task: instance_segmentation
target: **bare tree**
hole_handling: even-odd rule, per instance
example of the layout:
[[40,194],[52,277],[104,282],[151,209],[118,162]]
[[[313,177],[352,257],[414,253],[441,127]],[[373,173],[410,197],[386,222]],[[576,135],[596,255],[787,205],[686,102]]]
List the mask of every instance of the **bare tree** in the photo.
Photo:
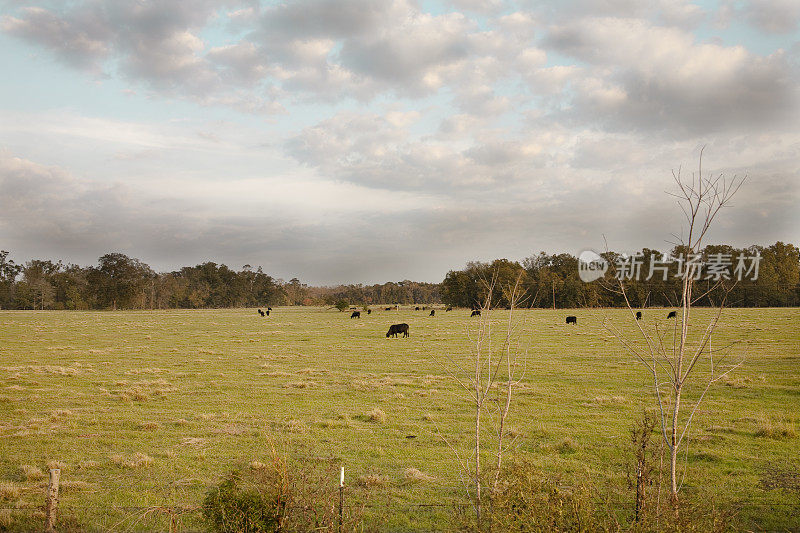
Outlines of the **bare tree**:
[[[474,413],[474,428],[468,456],[463,456],[437,427],[437,433],[446,443],[457,460],[462,483],[476,513],[477,528],[480,532],[485,518],[483,505],[487,495],[491,506],[492,497],[498,487],[500,471],[505,453],[513,443],[513,438],[509,443],[508,418],[512,410],[514,392],[524,377],[524,363],[520,369],[520,352],[517,345],[517,329],[520,325],[515,312],[524,300],[524,292],[522,288],[522,273],[511,286],[498,287],[496,274],[489,280],[483,280],[487,289],[487,295],[480,310],[480,317],[476,329],[467,331],[472,347],[468,367],[463,366],[453,357],[447,354],[446,361],[437,360],[465,394],[461,396],[470,406]],[[507,320],[502,330],[502,345],[496,352],[493,343],[493,297],[497,291],[502,291],[502,295],[509,304]],[[484,464],[481,459],[486,454],[493,459]],[[487,479],[487,472],[493,474]]]
[[[608,320],[603,320],[604,327],[619,340],[626,350],[643,364],[652,376],[655,398],[660,415],[661,434],[670,456],[671,500],[676,505],[680,488],[677,464],[680,452],[685,446],[689,429],[695,414],[710,387],[740,365],[741,361],[721,372],[722,362],[730,352],[730,345],[712,349],[712,335],[716,329],[730,289],[722,278],[698,298],[693,295],[694,281],[699,277],[701,264],[687,260],[681,273],[682,277],[681,311],[680,320],[675,320],[671,328],[660,328],[658,322],[650,332],[635,317],[635,312],[628,298],[623,277],[617,276],[618,286],[636,326],[641,343],[636,343]],[[698,172],[689,178],[682,177],[680,169],[672,174],[678,191],[670,194],[676,197],[688,224],[686,237],[675,235],[676,242],[688,255],[699,256],[702,244],[715,218],[722,208],[728,205],[746,178],[703,175],[701,150]],[[724,294],[709,324],[696,326],[692,321],[692,305],[716,289]],[[684,395],[691,384],[696,392],[690,400]],[[694,330],[700,334],[699,340],[691,339]]]

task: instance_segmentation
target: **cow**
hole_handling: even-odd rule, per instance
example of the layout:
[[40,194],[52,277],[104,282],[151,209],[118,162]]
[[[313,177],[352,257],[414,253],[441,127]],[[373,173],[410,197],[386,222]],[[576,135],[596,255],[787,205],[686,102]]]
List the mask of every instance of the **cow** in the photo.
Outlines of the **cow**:
[[667,319],[672,318],[676,318],[676,311],[672,311],[668,313],[667,318]]
[[270,310],[272,309],[268,309],[265,313],[266,316],[269,316],[270,314]]
[[409,337],[409,325],[405,323],[399,324],[391,325],[386,335],[387,339],[391,336],[397,337],[398,333],[402,333],[404,337]]
[[637,311],[635,316],[637,321],[642,319],[642,313],[641,311]]
[[371,314],[372,310],[371,309],[367,309],[367,313],[368,315]]
[[428,316],[434,317],[435,315],[435,310],[431,310],[430,313],[430,315]]
[[577,325],[577,317],[575,316],[567,316],[566,319],[566,324],[573,324]]
[[416,308],[415,306],[415,311],[419,311],[420,309],[421,308],[417,306]]
[[473,310],[470,316],[473,317],[477,316],[481,316],[481,311],[479,310]]
[[447,307],[446,310],[446,312],[452,311],[453,308],[451,307]]
[[358,311],[353,311],[350,318],[360,318],[360,312]]
[[386,311],[390,311],[394,308],[390,307],[386,307],[385,310]]
[[260,316],[264,317],[265,315],[264,311],[263,311],[260,309],[258,309],[258,314],[259,312]]
[[422,309],[423,311],[428,310],[428,307],[427,306],[423,306]]
[[270,307],[267,308],[268,311],[272,311],[272,308]]

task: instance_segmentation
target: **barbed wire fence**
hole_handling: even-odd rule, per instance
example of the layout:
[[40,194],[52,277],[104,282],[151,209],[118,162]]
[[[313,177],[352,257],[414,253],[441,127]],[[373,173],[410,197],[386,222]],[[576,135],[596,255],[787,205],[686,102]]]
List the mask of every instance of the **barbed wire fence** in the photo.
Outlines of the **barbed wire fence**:
[[[50,476],[46,491],[42,495],[41,504],[13,505],[0,503],[0,511],[8,517],[25,516],[31,525],[40,519],[44,533],[55,533],[59,517],[91,514],[113,518],[112,522],[96,529],[107,531],[167,531],[171,533],[196,531],[204,529],[201,525],[204,506],[196,503],[183,502],[155,505],[107,505],[74,503],[62,504],[59,499],[60,469],[50,469]],[[420,523],[425,523],[425,513],[428,519],[444,518],[443,513],[453,514],[458,511],[467,512],[473,505],[462,496],[458,497],[459,492],[463,490],[463,485],[440,484],[420,486],[429,494],[419,499],[431,498],[430,492],[441,492],[441,497],[434,501],[405,502],[401,501],[381,502],[361,502],[351,487],[345,487],[343,477],[339,481],[340,497],[338,501],[339,526],[341,530],[343,512],[382,511],[411,518],[418,517]],[[779,509],[789,516],[793,516],[800,520],[800,502],[777,501],[773,499],[750,498],[734,504],[741,509],[747,508],[753,511],[763,511]],[[606,501],[604,505],[607,512],[623,513],[632,511],[632,504]],[[571,491],[577,488],[570,485],[559,485],[558,490]],[[440,529],[421,526],[417,531],[435,531]],[[380,496],[391,499],[391,494],[385,494]],[[799,523],[788,528],[800,526]],[[210,491],[212,485],[205,488]]]

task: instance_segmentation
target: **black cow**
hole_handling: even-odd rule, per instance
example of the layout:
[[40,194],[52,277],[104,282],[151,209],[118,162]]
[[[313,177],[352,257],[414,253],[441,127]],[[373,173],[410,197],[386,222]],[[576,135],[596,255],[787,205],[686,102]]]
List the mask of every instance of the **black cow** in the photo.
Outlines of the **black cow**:
[[642,313],[641,311],[637,311],[635,317],[636,315],[636,320],[641,320],[642,318]]
[[394,308],[390,307],[386,307],[385,310],[386,311],[390,311]]
[[573,324],[577,325],[577,317],[575,316],[567,316],[566,319],[566,324]]
[[270,307],[269,306],[267,310],[269,311],[272,311],[272,308]]
[[431,310],[430,315],[428,315],[432,317],[435,316],[435,310]]
[[353,311],[350,318],[360,318],[360,312],[358,311]]
[[451,307],[447,307],[446,310],[446,312],[452,311],[453,308]]
[[368,315],[371,314],[372,310],[371,312],[371,309],[367,309],[367,313]]
[[420,309],[420,307],[415,307],[415,311],[419,311]]
[[672,311],[668,313],[667,318],[667,319],[672,318],[676,318],[676,311]]
[[391,325],[386,335],[387,338],[391,336],[397,337],[398,334],[402,333],[404,338],[409,336],[409,325],[405,323],[401,324]]
[[472,317],[477,316],[481,316],[481,311],[479,310],[473,310],[470,316]]
[[270,310],[272,309],[268,309],[265,313],[266,316],[269,316],[270,314]]
[[263,312],[261,309],[258,309],[258,312],[262,317],[265,316],[264,310]]

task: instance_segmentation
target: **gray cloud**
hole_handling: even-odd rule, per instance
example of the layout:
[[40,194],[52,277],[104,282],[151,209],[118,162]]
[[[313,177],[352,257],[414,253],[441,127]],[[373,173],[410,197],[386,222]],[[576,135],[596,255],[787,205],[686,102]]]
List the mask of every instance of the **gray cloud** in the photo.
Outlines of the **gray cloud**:
[[742,17],[753,26],[763,32],[770,34],[787,34],[796,31],[800,23],[800,4],[793,0],[746,0],[742,2],[734,2],[729,0],[723,4],[728,17]]
[[789,123],[797,118],[798,96],[797,72],[792,68],[783,52],[776,52],[768,57],[755,56],[741,46],[725,47],[720,45],[696,43],[691,35],[674,28],[658,27],[640,19],[581,19],[552,28],[546,41],[554,48],[593,65],[571,83],[576,94],[566,115],[585,121],[591,117],[610,128],[635,128],[697,134],[707,134],[744,127],[762,127]]

